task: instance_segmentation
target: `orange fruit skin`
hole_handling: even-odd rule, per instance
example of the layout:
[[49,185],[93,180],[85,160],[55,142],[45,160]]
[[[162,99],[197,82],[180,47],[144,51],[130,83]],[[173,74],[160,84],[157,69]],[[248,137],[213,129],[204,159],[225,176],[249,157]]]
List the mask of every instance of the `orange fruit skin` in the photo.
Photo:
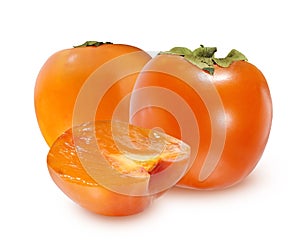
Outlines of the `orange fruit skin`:
[[[136,47],[123,44],[104,44],[97,47],[86,47],[74,48],[62,50],[52,55],[45,63],[42,67],[37,77],[34,93],[34,102],[37,120],[43,136],[50,147],[58,136],[72,126],[72,120],[75,102],[82,87],[91,74],[104,64],[123,55],[132,54],[128,61],[131,67],[134,67],[136,71],[140,70],[151,58],[147,53]],[[136,79],[138,72],[130,74],[116,81],[111,81],[111,75],[121,68],[116,66],[115,69],[111,70],[101,78],[104,83],[114,83],[99,103],[99,107],[95,116],[95,120],[107,119],[111,119],[116,106],[126,95],[130,94]],[[90,89],[95,93],[99,92],[99,87],[95,86]],[[87,109],[89,108],[82,108],[82,110]]]
[[136,214],[141,212],[149,206],[152,202],[153,196],[143,197],[127,196],[115,193],[104,188],[99,185],[95,186],[91,186],[83,185],[77,183],[71,182],[63,178],[56,172],[52,168],[48,166],[48,169],[51,177],[57,186],[71,199],[87,210],[94,213],[103,215],[108,216],[126,216]]

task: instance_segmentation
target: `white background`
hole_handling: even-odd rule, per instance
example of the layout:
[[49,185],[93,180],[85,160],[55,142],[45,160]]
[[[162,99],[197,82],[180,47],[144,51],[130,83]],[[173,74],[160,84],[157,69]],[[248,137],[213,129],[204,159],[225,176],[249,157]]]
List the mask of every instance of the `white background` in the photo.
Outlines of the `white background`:
[[[300,97],[299,92],[299,26],[300,21],[297,0],[276,1],[233,1],[154,1],[82,1],[56,1],[13,0],[0,2],[0,72],[1,76],[0,105],[1,159],[0,244],[24,244],[38,242],[42,244],[175,244],[263,244],[300,244],[299,225],[300,207],[299,114]],[[48,175],[46,164],[48,148],[41,135],[35,117],[33,98],[35,80],[39,70],[47,58],[56,51],[82,43],[87,40],[109,41],[134,45],[148,51],[169,49],[174,46],[186,46],[194,49],[201,44],[218,47],[220,56],[235,48],[243,52],[251,62],[261,69],[267,78],[273,99],[274,111],[273,126],[266,150],[256,169],[244,182],[232,188],[221,191],[193,191],[174,189],[155,202],[151,207],[141,214],[129,217],[117,218],[97,216],[85,211],[71,201],[57,188]]]

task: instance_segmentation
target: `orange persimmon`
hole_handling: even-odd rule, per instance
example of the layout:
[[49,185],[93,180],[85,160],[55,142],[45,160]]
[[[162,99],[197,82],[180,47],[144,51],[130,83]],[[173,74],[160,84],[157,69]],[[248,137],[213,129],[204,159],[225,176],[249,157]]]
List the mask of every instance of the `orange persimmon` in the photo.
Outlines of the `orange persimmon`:
[[[128,115],[129,97],[138,73],[142,68],[151,58],[147,53],[136,47],[123,44],[117,44],[89,41],[84,44],[70,49],[66,49],[55,53],[45,62],[38,75],[36,82],[34,94],[34,100],[36,115],[40,129],[48,145],[51,146],[55,139],[66,130],[74,125],[93,120],[106,120],[111,119],[115,110],[118,105],[123,107],[118,109],[123,113],[123,118]],[[121,101],[126,97],[128,101]]]
[[262,155],[268,140],[272,122],[272,100],[267,81],[261,71],[255,66],[247,61],[245,56],[234,49],[224,58],[217,58],[213,55],[218,50],[214,47],[206,47],[202,46],[192,51],[183,47],[176,47],[166,52],[162,52],[151,60],[142,70],[135,84],[131,98],[130,113],[131,123],[138,126],[149,128],[160,128],[165,132],[188,143],[191,147],[191,157],[193,164],[185,176],[178,182],[178,186],[199,189],[217,189],[231,186],[241,181],[252,172]]
[[125,122],[115,121],[97,121],[87,123],[71,128],[61,135],[53,144],[48,154],[47,161],[49,172],[56,185],[70,198],[84,208],[95,213],[110,216],[121,216],[139,213],[149,206],[153,200],[175,185],[188,169],[189,163],[190,147],[181,141],[158,131],[133,126]]

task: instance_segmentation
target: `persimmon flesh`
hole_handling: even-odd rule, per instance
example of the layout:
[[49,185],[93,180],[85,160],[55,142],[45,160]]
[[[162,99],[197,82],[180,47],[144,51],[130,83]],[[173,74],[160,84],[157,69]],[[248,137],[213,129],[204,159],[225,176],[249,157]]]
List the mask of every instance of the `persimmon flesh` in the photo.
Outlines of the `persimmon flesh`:
[[116,121],[98,121],[85,123],[68,130],[55,141],[48,154],[47,160],[49,172],[53,180],[60,189],[69,197],[84,208],[95,213],[111,216],[120,216],[136,214],[142,211],[150,205],[152,201],[177,183],[187,170],[189,165],[190,147],[182,141],[160,132],[130,125],[124,122]]

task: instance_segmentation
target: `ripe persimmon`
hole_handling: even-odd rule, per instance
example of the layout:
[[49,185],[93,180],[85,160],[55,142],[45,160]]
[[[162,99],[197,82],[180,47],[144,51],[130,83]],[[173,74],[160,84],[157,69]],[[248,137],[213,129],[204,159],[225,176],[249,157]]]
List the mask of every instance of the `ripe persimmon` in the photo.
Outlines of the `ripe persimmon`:
[[224,58],[217,58],[213,55],[218,50],[214,47],[206,47],[202,46],[192,51],[183,47],[176,47],[166,52],[162,52],[148,62],[141,72],[135,84],[131,98],[130,113],[131,123],[138,126],[149,128],[162,128],[166,133],[187,142],[191,147],[191,154],[192,166],[184,177],[179,181],[178,186],[199,189],[218,189],[231,186],[241,181],[249,175],[255,167],[263,154],[270,133],[272,121],[272,101],[268,84],[262,72],[255,66],[249,62],[243,54],[234,49]]
[[[69,49],[62,50],[52,55],[45,63],[38,74],[35,87],[34,100],[37,119],[41,131],[48,145],[51,146],[58,136],[74,124],[79,124],[87,121],[98,120],[106,120],[111,119],[116,107],[124,97],[129,96],[135,82],[137,74],[142,68],[151,58],[147,53],[136,47],[123,44],[117,44],[89,41],[82,45]],[[122,103],[123,108],[119,109],[127,116],[129,103]],[[88,78],[94,73],[93,81],[87,84]],[[76,105],[76,100],[81,92],[80,103]],[[103,67],[101,74],[97,77],[97,71]],[[73,120],[73,113],[77,117]],[[81,93],[83,91],[87,93]]]
[[53,144],[48,154],[47,163],[50,175],[58,187],[70,198],[84,208],[95,213],[110,216],[120,216],[136,214],[142,211],[150,205],[152,201],[177,183],[187,170],[189,166],[190,147],[182,141],[157,131],[133,126],[123,121],[102,121],[90,122],[71,128],[61,135]]

